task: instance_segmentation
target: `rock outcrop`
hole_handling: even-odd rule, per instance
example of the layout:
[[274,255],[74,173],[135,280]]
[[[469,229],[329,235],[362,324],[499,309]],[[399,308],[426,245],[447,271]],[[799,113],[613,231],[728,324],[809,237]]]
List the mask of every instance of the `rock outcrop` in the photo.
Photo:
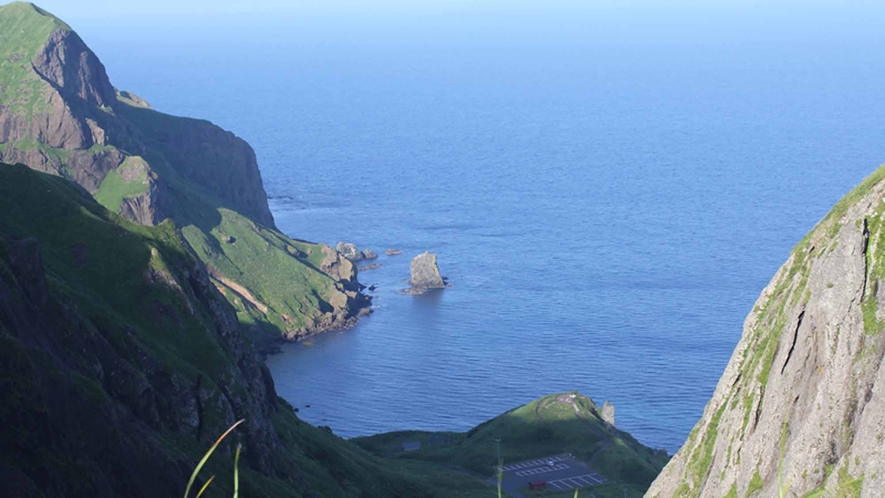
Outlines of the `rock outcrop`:
[[413,258],[410,264],[411,279],[410,280],[411,288],[403,292],[410,294],[420,294],[432,289],[441,289],[450,285],[445,278],[441,276],[437,263],[437,255],[429,252],[425,252]]
[[363,259],[368,260],[373,260],[378,258],[379,257],[377,253],[376,253],[371,249],[364,249],[362,252]]
[[609,401],[605,401],[603,406],[601,410],[601,418],[610,425],[615,426],[615,408]]
[[344,257],[350,261],[355,262],[360,261],[364,259],[363,253],[359,250],[355,244],[346,242],[339,242],[336,246],[336,250]]
[[885,484],[885,367],[885,182],[885,168],[881,168],[839,202],[829,214],[798,245],[759,298],[745,322],[743,335],[702,417],[685,444],[646,493],[648,498],[691,497],[775,497],[785,488],[788,496],[847,496],[867,498],[881,497]]

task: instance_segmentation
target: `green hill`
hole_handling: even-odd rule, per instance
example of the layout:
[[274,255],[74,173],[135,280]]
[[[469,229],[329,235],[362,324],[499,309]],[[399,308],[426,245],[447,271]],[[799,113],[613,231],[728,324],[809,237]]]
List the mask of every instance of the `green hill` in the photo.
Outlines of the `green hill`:
[[210,268],[212,281],[238,312],[239,319],[266,339],[295,338],[325,330],[350,326],[369,308],[369,298],[361,293],[354,266],[329,247],[291,239],[275,229],[253,150],[244,140],[206,121],[172,116],[154,110],[136,95],[114,89],[100,60],[68,25],[33,4],[17,2],[0,7],[0,161],[25,164],[34,169],[76,181],[108,209],[143,225],[158,225],[171,218],[182,231],[185,241]]
[[[573,392],[547,396],[507,412],[476,427],[465,433],[440,433],[416,431],[393,432],[353,440],[359,445],[374,454],[434,462],[460,467],[481,475],[491,476],[494,472],[498,449],[504,462],[515,462],[569,452],[580,460],[588,462],[592,468],[617,484],[644,491],[668,461],[666,454],[645,447],[628,434],[603,421],[598,407],[588,397]],[[402,442],[422,442],[421,450],[402,452]]]

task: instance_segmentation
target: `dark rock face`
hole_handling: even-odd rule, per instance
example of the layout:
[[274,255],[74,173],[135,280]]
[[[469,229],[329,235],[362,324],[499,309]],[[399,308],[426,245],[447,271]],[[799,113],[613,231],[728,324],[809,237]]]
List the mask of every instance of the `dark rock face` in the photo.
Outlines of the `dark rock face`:
[[[60,451],[62,455],[77,448],[77,457],[87,469],[81,476],[65,475],[64,469],[54,469],[37,479],[35,475],[19,475],[21,489],[6,489],[14,497],[27,488],[30,496],[43,496],[30,488],[34,486],[50,496],[83,496],[69,488],[75,481],[93,496],[113,496],[124,489],[129,496],[175,496],[188,476],[190,463],[159,453],[149,442],[155,431],[195,438],[207,444],[238,418],[249,417],[249,423],[242,428],[242,442],[248,450],[250,467],[274,476],[272,453],[279,444],[270,418],[276,409],[276,396],[268,373],[242,336],[234,313],[214,290],[201,266],[195,263],[178,269],[184,273],[170,275],[193,310],[209,311],[211,319],[205,325],[216,334],[233,361],[224,375],[214,379],[215,386],[199,379],[189,379],[157,362],[131,338],[123,349],[105,339],[109,332],[80,313],[72,301],[48,291],[39,246],[35,239],[1,241],[10,248],[7,263],[15,280],[0,278],[0,341],[3,345],[0,366],[4,377],[37,382],[26,392],[10,392],[18,387],[0,387],[0,399],[20,399],[17,411],[0,410],[0,423],[20,428],[11,435],[5,434],[0,454],[28,441],[19,441],[20,434],[42,434],[40,454],[31,453],[39,448],[15,449],[19,463]],[[203,407],[211,402],[220,419],[203,419]],[[107,394],[96,398],[94,392],[82,388],[90,383]],[[83,436],[87,433],[91,444],[83,445]],[[114,469],[113,473],[100,473],[99,468]],[[7,363],[14,357],[17,367]]]
[[[160,152],[166,164],[151,164],[154,169],[170,168],[190,182],[221,200],[224,207],[236,211],[269,228],[275,228],[273,217],[270,211],[254,151],[248,143],[235,135],[207,121],[170,116],[149,109],[132,107],[120,103],[118,115],[124,118],[131,133],[128,141],[137,140],[144,147],[144,153],[135,147],[129,149],[140,151],[135,155],[150,156],[150,152]],[[169,215],[176,218],[177,209]]]
[[429,252],[424,252],[413,259],[410,264],[410,268],[411,278],[410,283],[412,288],[404,292],[411,294],[420,294],[430,289],[440,289],[449,286],[448,282],[441,276],[437,264],[437,255]]
[[66,30],[57,30],[50,36],[43,48],[33,60],[34,70],[66,99],[79,99],[92,106],[105,107],[113,107],[116,103],[116,92],[109,80],[103,65],[95,55],[75,32]]

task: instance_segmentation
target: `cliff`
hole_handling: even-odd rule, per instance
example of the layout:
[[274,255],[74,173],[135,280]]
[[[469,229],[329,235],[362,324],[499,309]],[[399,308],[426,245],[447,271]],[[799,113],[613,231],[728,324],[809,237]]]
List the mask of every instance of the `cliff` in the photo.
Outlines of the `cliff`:
[[20,166],[0,165],[0,459],[0,479],[7,497],[141,497],[180,496],[198,459],[218,436],[238,418],[247,420],[213,457],[202,478],[216,475],[208,496],[231,496],[232,450],[238,442],[245,448],[240,473],[240,496],[309,497],[448,497],[447,485],[467,493],[488,488],[477,480],[419,463],[395,463],[376,458],[350,443],[300,421],[291,406],[276,396],[271,376],[258,357],[229,303],[218,292],[203,264],[195,258],[172,221],[153,227],[138,226],[104,209],[76,184]]
[[25,164],[35,169],[75,181],[108,209],[138,223],[154,226],[170,218],[181,228],[187,242],[211,269],[210,277],[239,312],[239,319],[270,338],[298,338],[315,332],[352,325],[369,303],[356,282],[356,269],[327,247],[292,240],[275,229],[254,152],[244,140],[206,121],[172,116],[153,110],[141,97],[113,87],[100,60],[68,25],[32,4],[17,2],[0,8],[0,161]]
[[885,166],[848,194],[794,249],[789,258],[762,293],[745,322],[742,337],[702,417],[685,444],[649,489],[646,497],[752,497],[811,496],[879,497],[885,486],[885,416],[885,369],[881,368],[885,347],[885,182]]

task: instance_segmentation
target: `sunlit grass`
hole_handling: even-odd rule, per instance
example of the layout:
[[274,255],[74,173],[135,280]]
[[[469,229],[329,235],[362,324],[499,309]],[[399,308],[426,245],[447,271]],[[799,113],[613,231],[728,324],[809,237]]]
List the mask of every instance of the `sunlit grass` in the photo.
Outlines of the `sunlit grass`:
[[[224,439],[238,426],[246,420],[242,419],[231,426],[226,432],[221,435],[205,454],[196,467],[191,475],[185,491],[184,498],[188,498],[193,485],[196,480],[199,473],[210,457]],[[234,498],[238,498],[238,486],[239,482],[238,463],[241,447],[237,446],[234,465]],[[201,488],[195,497],[198,498],[203,494],[210,484],[215,478],[213,475]]]

